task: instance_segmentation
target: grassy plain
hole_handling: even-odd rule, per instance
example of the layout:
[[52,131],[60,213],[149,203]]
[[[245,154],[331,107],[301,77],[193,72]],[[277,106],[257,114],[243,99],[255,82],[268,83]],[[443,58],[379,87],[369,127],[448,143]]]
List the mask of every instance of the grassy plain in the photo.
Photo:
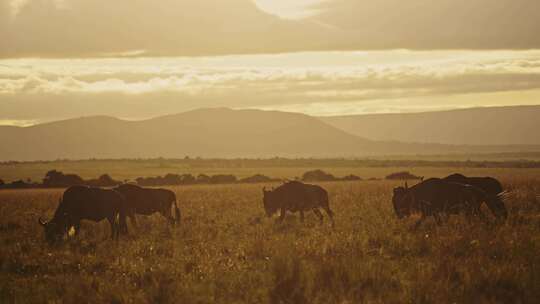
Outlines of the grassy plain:
[[[261,199],[264,184],[246,185],[203,185],[171,187],[179,199],[183,218],[180,226],[172,229],[158,215],[139,219],[140,227],[116,243],[109,239],[109,224],[84,222],[81,236],[53,249],[46,245],[36,218],[41,215],[50,218],[62,193],[62,189],[7,190],[0,192],[0,303],[264,303],[538,303],[540,294],[540,169],[441,168],[405,168],[418,175],[439,176],[454,172],[497,176],[511,192],[508,204],[510,216],[505,224],[497,225],[474,221],[470,223],[460,216],[452,217],[448,223],[438,226],[431,220],[415,232],[410,229],[416,219],[396,220],[391,205],[392,188],[399,183],[388,181],[334,182],[320,184],[329,191],[331,207],[336,214],[336,228],[332,229],[327,221],[320,227],[315,214],[307,214],[305,223],[301,223],[296,215],[289,215],[283,224],[264,216]],[[304,172],[306,168],[202,168],[240,175],[260,173],[278,177],[292,177]],[[329,168],[322,168],[339,176],[353,173],[363,177],[380,176],[403,168]],[[140,172],[120,172],[126,176],[152,175]],[[103,171],[117,173],[113,167],[102,167]],[[68,172],[81,173],[76,167]]]

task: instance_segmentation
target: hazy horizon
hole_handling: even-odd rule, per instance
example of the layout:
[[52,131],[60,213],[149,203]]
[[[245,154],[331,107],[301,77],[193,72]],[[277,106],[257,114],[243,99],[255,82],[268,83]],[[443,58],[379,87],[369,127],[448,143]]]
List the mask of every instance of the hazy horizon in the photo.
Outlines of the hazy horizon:
[[83,116],[105,115],[130,119],[142,119],[210,107],[244,108],[296,112],[317,116],[330,116],[353,114],[420,112],[491,106],[540,105],[540,51],[428,51],[391,50],[387,51],[314,52],[258,55],[238,55],[211,57],[115,58],[74,59],[0,59],[0,120],[3,124],[24,125]]

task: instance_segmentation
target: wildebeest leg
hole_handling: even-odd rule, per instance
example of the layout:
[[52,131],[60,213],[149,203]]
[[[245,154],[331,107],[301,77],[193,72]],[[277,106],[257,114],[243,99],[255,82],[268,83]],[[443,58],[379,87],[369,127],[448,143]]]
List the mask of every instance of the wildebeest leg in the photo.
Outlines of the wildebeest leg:
[[168,209],[170,210],[161,210],[159,211],[162,216],[164,216],[171,225],[174,225],[175,221],[175,220],[172,216],[170,208]]
[[328,206],[324,206],[323,208],[328,215],[331,221],[332,225],[333,228],[335,225],[334,219],[333,217],[334,215],[333,210],[332,212]]
[[423,222],[426,218],[425,214],[422,214],[422,217],[418,220],[414,226],[413,230],[414,228],[414,230],[418,229]]
[[321,212],[318,208],[314,208],[316,209],[313,209],[313,211],[318,217],[320,221],[320,224],[323,224],[323,218],[324,218],[322,213]]
[[111,230],[111,239],[116,240],[118,240],[118,229],[117,224],[114,217],[109,217],[108,220],[110,224]]
[[434,216],[435,219],[438,226],[439,224],[439,227],[442,223],[442,221],[439,213],[435,213]]
[[280,209],[280,213],[279,222],[283,222],[285,218],[286,212],[286,210],[284,209]]
[[119,233],[121,232],[127,235],[128,233],[127,219],[126,218],[127,216],[125,212],[121,211],[118,216],[119,218]]
[[481,204],[477,204],[479,205],[475,206],[474,213],[475,211],[476,216],[478,216],[481,221],[486,222],[487,222],[487,218],[483,212],[481,210]]
[[80,220],[79,220],[75,222],[74,225],[75,232],[75,236],[78,237],[80,233],[80,229],[81,223],[80,225]]
[[137,228],[137,224],[135,214],[133,213],[132,212],[129,216],[130,221],[133,226],[133,227]]
[[475,202],[471,200],[469,200],[465,202],[464,208],[467,219],[468,222],[471,223],[473,219],[474,216],[478,215],[478,213],[475,207]]

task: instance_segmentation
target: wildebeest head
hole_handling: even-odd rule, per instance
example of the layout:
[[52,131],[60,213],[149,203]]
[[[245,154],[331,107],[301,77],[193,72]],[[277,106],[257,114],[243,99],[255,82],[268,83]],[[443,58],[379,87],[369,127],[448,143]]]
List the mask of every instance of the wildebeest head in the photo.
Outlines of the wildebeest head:
[[395,213],[399,219],[401,219],[411,214],[411,197],[409,193],[407,185],[404,187],[400,187],[394,188],[393,193],[392,201]]
[[44,232],[46,241],[50,244],[54,244],[61,240],[65,233],[66,229],[65,221],[55,215],[55,218],[49,221],[45,221],[40,217],[37,222],[44,228]]
[[43,226],[46,241],[51,245],[60,241],[63,236],[65,232],[65,227],[59,223],[53,220],[47,222],[41,219],[41,216],[38,220],[39,224]]
[[500,219],[505,220],[508,218],[508,212],[501,196],[491,196],[486,203],[488,204],[488,208],[493,212],[496,217]]
[[263,202],[265,211],[268,217],[271,217],[278,209],[278,205],[276,201],[275,194],[274,192],[273,194],[273,190],[266,190],[266,188],[263,188]]

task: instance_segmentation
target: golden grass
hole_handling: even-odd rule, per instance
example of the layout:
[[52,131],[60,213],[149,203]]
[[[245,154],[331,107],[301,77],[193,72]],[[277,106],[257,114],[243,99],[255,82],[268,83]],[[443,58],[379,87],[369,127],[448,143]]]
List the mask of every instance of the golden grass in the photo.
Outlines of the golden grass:
[[[321,227],[314,213],[306,214],[306,223],[300,223],[298,215],[289,215],[281,225],[263,215],[261,185],[234,185],[173,187],[179,198],[183,218],[180,227],[172,228],[158,215],[138,220],[141,227],[117,243],[109,239],[109,224],[84,222],[80,237],[55,248],[46,246],[37,218],[40,214],[51,217],[63,190],[0,190],[0,302],[133,303],[466,303],[533,303],[540,298],[540,205],[537,196],[540,192],[540,179],[529,171],[513,170],[498,175],[512,192],[509,204],[510,217],[503,226],[477,222],[468,223],[463,217],[454,217],[442,227],[430,220],[417,231],[409,230],[415,219],[400,221],[395,218],[391,204],[391,190],[397,183],[384,181],[341,182],[320,184],[329,191],[331,208],[336,212],[336,229],[332,229],[327,221]],[[458,169],[445,169],[450,173]]]

